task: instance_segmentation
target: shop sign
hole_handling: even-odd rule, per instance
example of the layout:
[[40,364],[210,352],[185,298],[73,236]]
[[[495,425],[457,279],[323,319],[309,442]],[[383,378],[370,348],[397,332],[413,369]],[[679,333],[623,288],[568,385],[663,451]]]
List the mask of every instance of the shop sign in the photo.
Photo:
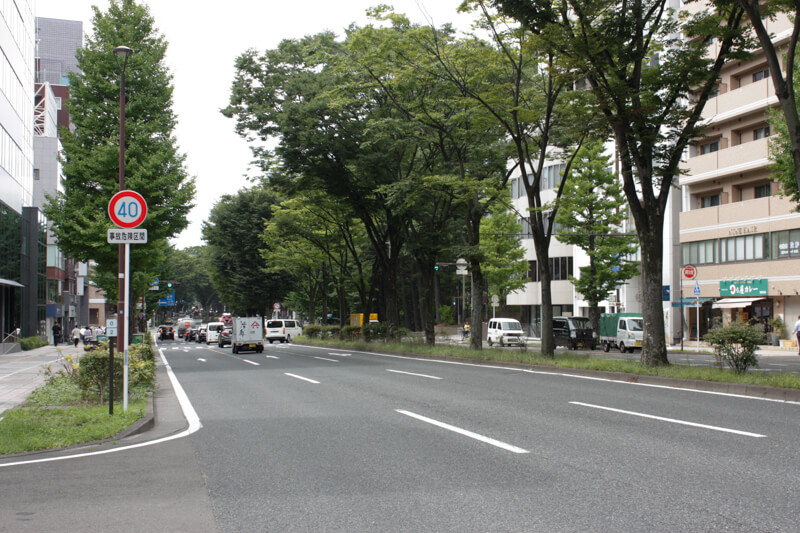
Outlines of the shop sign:
[[768,294],[768,279],[755,279],[753,280],[746,280],[724,281],[720,281],[720,296],[764,296]]

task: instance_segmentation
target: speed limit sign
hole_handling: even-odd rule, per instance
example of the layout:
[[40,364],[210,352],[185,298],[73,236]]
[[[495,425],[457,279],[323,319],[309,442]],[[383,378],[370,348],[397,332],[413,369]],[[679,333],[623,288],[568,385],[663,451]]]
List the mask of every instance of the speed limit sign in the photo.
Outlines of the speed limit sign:
[[111,198],[108,207],[108,212],[111,219],[118,227],[128,229],[135,228],[142,224],[146,217],[147,213],[147,205],[143,197],[137,192],[130,190],[125,190],[117,193]]

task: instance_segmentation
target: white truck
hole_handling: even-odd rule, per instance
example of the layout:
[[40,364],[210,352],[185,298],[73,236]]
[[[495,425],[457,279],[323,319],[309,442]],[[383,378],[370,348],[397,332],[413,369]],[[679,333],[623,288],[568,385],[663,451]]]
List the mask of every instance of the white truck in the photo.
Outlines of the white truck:
[[643,319],[641,313],[605,313],[601,315],[599,324],[600,334],[600,342],[604,351],[607,352],[613,347],[623,353],[628,352],[633,352],[634,349],[641,349],[643,344]]
[[232,352],[235,354],[244,351],[254,351],[260,354],[264,349],[264,326],[262,317],[234,317],[231,335],[231,340]]

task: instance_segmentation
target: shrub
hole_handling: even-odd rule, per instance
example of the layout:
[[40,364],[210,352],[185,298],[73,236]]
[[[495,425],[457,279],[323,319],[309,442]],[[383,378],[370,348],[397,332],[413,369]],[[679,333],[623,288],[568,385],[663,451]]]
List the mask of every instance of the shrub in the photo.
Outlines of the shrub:
[[340,326],[336,325],[329,325],[322,328],[321,336],[324,338],[340,339],[342,335],[342,330]]
[[755,352],[759,344],[764,344],[765,338],[761,324],[751,325],[738,322],[728,326],[712,329],[705,335],[704,340],[712,345],[715,351],[715,357],[720,366],[725,364],[739,373],[745,373],[750,366],[759,367]]
[[33,336],[20,339],[20,343],[22,351],[26,351],[49,345],[48,344],[47,340],[41,337],[37,336]]
[[322,326],[312,324],[304,326],[303,331],[303,335],[312,338],[321,338]]
[[362,329],[362,334],[365,341],[369,342],[375,340],[381,340],[386,341],[388,333],[388,329],[386,323],[371,323],[363,326]]
[[[78,383],[85,398],[98,396],[101,404],[107,399],[107,391],[109,368],[109,355],[107,351],[97,350],[84,355],[79,362]],[[115,353],[114,360],[114,398],[121,398],[123,390],[123,370],[124,362],[122,357]]]
[[361,326],[346,325],[341,330],[340,338],[344,340],[356,340],[360,337],[361,333]]

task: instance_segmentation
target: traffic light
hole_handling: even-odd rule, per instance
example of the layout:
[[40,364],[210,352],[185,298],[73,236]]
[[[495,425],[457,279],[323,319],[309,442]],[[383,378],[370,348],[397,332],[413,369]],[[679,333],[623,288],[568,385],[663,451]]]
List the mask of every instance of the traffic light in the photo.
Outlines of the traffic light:
[[167,285],[168,288],[172,288],[173,285],[172,282],[168,282]]
[[439,271],[440,269],[440,267],[437,263],[434,267],[435,271]]

